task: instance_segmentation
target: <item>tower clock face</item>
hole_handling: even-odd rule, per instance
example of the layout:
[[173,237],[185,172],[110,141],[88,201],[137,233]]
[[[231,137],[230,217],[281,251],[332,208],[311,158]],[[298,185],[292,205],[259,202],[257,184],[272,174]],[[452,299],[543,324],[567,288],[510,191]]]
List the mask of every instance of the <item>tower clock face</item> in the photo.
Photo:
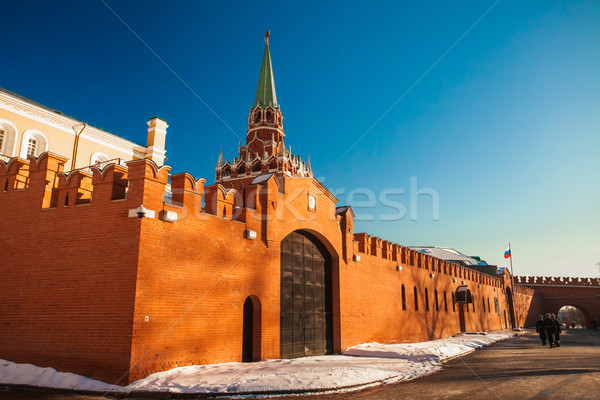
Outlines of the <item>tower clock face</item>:
[[308,197],[308,207],[309,211],[316,211],[316,200],[314,196],[310,195]]

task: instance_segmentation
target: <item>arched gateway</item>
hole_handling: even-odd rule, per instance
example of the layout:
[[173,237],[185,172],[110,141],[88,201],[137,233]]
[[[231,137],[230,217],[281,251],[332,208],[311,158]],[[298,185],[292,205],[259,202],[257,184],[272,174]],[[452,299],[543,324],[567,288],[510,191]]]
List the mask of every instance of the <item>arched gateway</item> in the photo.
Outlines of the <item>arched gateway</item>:
[[294,231],[283,239],[281,243],[281,285],[280,358],[292,358],[315,355],[320,355],[333,352],[332,280],[332,262],[331,257],[323,244],[313,235],[304,231]]

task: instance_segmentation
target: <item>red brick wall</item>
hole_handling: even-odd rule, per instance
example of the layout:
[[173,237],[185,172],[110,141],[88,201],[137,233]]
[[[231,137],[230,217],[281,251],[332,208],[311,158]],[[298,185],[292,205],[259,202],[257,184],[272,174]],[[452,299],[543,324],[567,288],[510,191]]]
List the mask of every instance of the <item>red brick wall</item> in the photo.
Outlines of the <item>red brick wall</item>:
[[[42,209],[46,181],[53,187],[56,173],[61,170],[64,159],[44,155],[40,157],[41,170],[31,171],[28,187],[24,189],[3,191],[8,171],[0,162],[0,225],[4,234],[0,251],[0,327],[0,358],[16,362],[26,362],[73,372],[114,382],[123,377],[123,382],[127,382],[131,343],[131,335],[140,224],[137,220],[127,218],[127,210],[131,207],[127,200],[103,201],[99,183],[97,201],[86,204],[64,206]],[[36,160],[31,157],[29,161],[35,166]],[[52,196],[51,189],[46,199]]]
[[[465,312],[465,330],[470,331],[505,329],[503,313],[507,306],[503,291],[510,283],[506,275],[494,278],[453,264],[437,262],[430,257],[365,234],[354,237],[351,211],[336,216],[336,199],[312,178],[286,179],[284,194],[275,180],[237,192],[214,185],[206,187],[187,173],[171,176],[174,205],[163,203],[170,168],[157,168],[151,161],[141,160],[128,163],[128,169],[113,167],[89,176],[55,178],[56,172],[46,172],[34,185],[35,170],[11,164],[8,169],[0,162],[0,185],[9,176],[11,187],[29,184],[28,189],[0,192],[0,218],[6,239],[0,251],[3,276],[0,309],[2,327],[9,327],[0,345],[0,357],[8,360],[46,365],[112,381],[123,375],[130,381],[177,366],[242,360],[243,303],[249,295],[259,299],[261,310],[260,359],[279,357],[280,287],[280,246],[282,239],[295,230],[309,231],[322,241],[332,258],[334,349],[337,353],[355,344],[372,341],[384,343],[423,340],[452,335],[460,331],[458,305],[453,312],[451,294],[464,280],[475,297],[475,311]],[[128,211],[141,205],[156,212],[156,218],[128,218]],[[179,213],[177,223],[167,223],[158,218],[163,209]],[[308,195],[316,196],[316,212],[308,211]],[[414,313],[413,289],[418,288],[419,310]],[[243,236],[246,229],[255,230],[258,238],[250,240]],[[500,315],[494,312],[493,296],[500,297]],[[429,290],[430,311],[425,310],[424,288]],[[401,288],[404,283],[407,309],[402,311]],[[117,199],[123,191],[124,184],[128,186],[127,199]],[[443,309],[443,291],[447,294],[448,312]],[[203,199],[212,215],[200,210]],[[438,289],[439,312],[433,303]],[[522,298],[526,308],[532,296]],[[486,312],[481,305],[482,295],[486,300]],[[491,312],[487,312],[487,296],[490,300]],[[360,256],[360,261],[352,261],[354,253]],[[253,208],[240,208],[244,202]],[[69,194],[68,208],[63,206]]]
[[528,311],[526,324],[529,326],[534,326],[538,316],[547,313],[552,313],[557,315],[561,307],[569,305],[575,307],[581,311],[583,315],[585,328],[593,328],[593,318],[600,318],[600,279],[596,278],[569,278],[547,277],[517,277],[519,283],[530,290],[535,290],[534,300],[531,307]]

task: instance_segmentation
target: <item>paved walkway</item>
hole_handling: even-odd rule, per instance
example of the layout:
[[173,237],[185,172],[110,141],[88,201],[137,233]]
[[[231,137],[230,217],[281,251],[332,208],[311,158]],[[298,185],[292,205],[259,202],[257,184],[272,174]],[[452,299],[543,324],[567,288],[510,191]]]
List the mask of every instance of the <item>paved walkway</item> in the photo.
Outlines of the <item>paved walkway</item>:
[[[363,399],[427,399],[458,399],[462,400],[477,399],[600,399],[600,331],[575,330],[562,333],[561,348],[552,349],[542,346],[536,334],[529,332],[520,337],[499,343],[446,363],[440,372],[413,381],[376,387],[358,392],[307,397],[322,400]],[[282,397],[277,400],[294,399],[291,397]]]
[[[316,399],[321,400],[365,399],[456,399],[464,400],[471,399],[600,399],[600,331],[589,331],[578,330],[563,333],[562,346],[556,349],[550,349],[542,346],[535,334],[531,333],[493,345],[460,358],[447,362],[442,371],[423,378],[408,382],[380,386],[354,392],[305,396],[277,397],[278,400]],[[99,400],[103,398],[97,397],[26,392],[0,392],[0,400]]]

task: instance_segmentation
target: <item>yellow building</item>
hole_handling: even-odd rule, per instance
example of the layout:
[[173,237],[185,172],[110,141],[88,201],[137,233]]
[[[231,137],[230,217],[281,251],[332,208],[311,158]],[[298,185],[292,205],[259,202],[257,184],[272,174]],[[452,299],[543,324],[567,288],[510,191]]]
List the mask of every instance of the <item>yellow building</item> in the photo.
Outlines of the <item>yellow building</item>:
[[82,169],[95,165],[101,167],[109,162],[122,164],[126,161],[143,158],[152,159],[158,166],[163,165],[165,158],[165,142],[168,124],[159,118],[153,118],[148,121],[148,139],[146,147],[124,139],[64,115],[59,111],[49,108],[4,89],[0,88],[0,160],[8,161],[12,157],[26,158],[30,155],[38,156],[46,151],[58,154],[69,159],[65,166],[66,172],[75,168]]

